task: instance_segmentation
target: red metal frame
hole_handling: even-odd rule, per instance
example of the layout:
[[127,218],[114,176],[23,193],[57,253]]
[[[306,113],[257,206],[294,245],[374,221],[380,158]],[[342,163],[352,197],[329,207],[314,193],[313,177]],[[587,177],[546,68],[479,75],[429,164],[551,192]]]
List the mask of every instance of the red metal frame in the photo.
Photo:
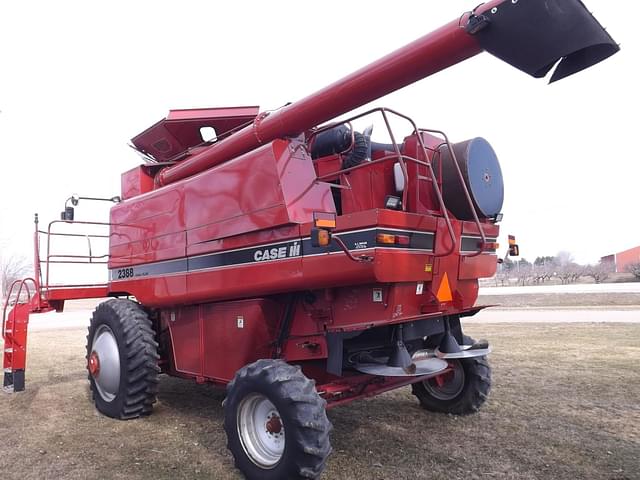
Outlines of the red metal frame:
[[441,378],[450,372],[451,367],[436,375],[432,375],[412,377],[385,377],[366,375],[356,375],[349,377],[344,377],[339,380],[330,383],[318,385],[316,388],[318,392],[327,402],[326,408],[330,409],[358,399],[367,398],[395,389],[408,385],[421,382],[431,378]]

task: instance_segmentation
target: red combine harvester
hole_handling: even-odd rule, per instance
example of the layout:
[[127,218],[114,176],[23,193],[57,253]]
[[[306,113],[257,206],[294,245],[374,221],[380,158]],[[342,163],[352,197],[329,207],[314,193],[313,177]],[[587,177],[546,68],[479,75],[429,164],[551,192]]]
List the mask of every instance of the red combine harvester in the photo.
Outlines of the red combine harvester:
[[[497,158],[489,143],[481,137],[452,145],[443,132],[418,128],[409,117],[381,107],[343,121],[326,123],[360,106],[486,50],[532,76],[543,77],[556,65],[551,81],[564,78],[614,54],[619,48],[579,0],[500,0],[486,4],[310,96],[270,113],[247,107],[176,110],[131,141],[147,162],[122,175],[121,197],[114,197],[108,224],[74,221],[74,207],[81,198],[72,196],[61,217],[41,232],[36,225],[36,276],[14,284],[17,301],[3,323],[5,390],[23,391],[28,313],[62,310],[66,299],[115,297],[97,306],[89,327],[87,357],[90,384],[97,410],[113,418],[128,419],[151,414],[161,373],[227,386],[223,424],[237,466],[249,479],[317,478],[330,454],[328,408],[408,385],[427,410],[460,414],[475,412],[488,397],[491,379],[487,341],[475,341],[463,334],[460,318],[477,314],[478,279],[495,274],[503,192],[502,176]],[[53,262],[98,262],[96,255],[52,255],[49,247],[56,225],[103,225],[109,230],[108,281],[105,285],[50,285],[48,272]],[[387,129],[390,143],[373,143],[370,128],[358,133],[352,122],[365,115],[378,115]],[[400,140],[390,128],[392,118],[406,121],[409,134]],[[468,110],[473,114],[491,107],[478,97]],[[40,260],[39,246],[42,235],[47,235],[46,260]],[[215,138],[202,138],[212,128]]]

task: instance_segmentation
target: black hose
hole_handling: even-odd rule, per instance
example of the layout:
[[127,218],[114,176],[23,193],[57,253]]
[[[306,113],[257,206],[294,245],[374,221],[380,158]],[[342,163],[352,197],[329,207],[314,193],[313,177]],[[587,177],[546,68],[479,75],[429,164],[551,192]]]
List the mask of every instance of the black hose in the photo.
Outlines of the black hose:
[[312,147],[311,154],[312,158],[314,159],[343,152],[350,147],[351,141],[351,130],[345,125],[340,125],[336,127],[322,132],[316,136]]
[[358,132],[354,132],[354,145],[350,151],[343,160],[342,167],[345,168],[350,168],[358,165],[370,157],[370,141],[362,134]]

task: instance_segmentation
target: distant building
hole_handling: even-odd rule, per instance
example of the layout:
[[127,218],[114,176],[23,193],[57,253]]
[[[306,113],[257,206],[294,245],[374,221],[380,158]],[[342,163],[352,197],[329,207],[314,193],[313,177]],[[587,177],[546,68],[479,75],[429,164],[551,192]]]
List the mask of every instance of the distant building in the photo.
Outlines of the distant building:
[[636,263],[640,263],[640,246],[639,246],[614,254],[609,255],[601,258],[601,263],[605,263],[614,264],[616,273],[621,273],[626,271],[628,265]]

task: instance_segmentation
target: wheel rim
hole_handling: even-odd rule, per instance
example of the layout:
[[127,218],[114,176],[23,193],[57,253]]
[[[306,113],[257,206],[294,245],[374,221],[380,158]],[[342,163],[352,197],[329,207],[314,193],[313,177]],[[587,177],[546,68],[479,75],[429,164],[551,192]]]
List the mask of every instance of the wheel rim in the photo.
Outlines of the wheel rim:
[[92,345],[92,350],[89,356],[88,365],[89,370],[99,394],[105,401],[110,402],[114,399],[119,390],[120,378],[120,359],[117,341],[111,329],[105,325],[100,325],[95,333]]
[[462,365],[459,361],[450,362],[451,371],[422,382],[424,387],[430,395],[437,399],[446,401],[454,399],[461,393],[464,388],[465,380],[465,374]]
[[282,458],[285,446],[285,432],[281,417],[277,409],[267,397],[257,393],[253,393],[244,398],[239,405],[237,412],[237,422],[238,434],[244,450],[253,463],[262,468],[273,468]]

